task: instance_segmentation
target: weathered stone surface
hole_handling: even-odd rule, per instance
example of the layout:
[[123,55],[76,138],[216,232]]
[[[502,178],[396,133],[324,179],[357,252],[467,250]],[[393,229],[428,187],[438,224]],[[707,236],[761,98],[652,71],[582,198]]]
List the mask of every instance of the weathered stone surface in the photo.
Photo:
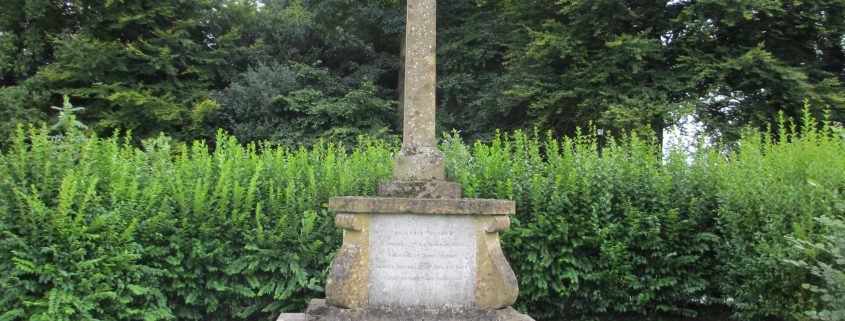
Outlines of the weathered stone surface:
[[436,147],[435,121],[436,41],[436,0],[409,0],[407,4],[407,15],[405,49],[404,106],[403,146],[410,149],[421,147]]
[[424,199],[402,198],[370,197],[332,197],[329,201],[329,210],[339,213],[399,214],[424,214],[447,215],[510,215],[515,213],[515,205],[514,201],[479,199]]
[[435,124],[436,94],[436,0],[410,0],[407,5],[407,20],[405,38],[405,55],[403,88],[403,148],[394,161],[394,177],[398,180],[409,180],[416,181],[445,179],[445,162],[442,152],[437,149]]
[[305,321],[306,317],[304,313],[283,313],[278,317],[277,321]]
[[326,300],[330,305],[347,308],[359,308],[364,307],[368,304],[369,264],[370,247],[369,243],[370,225],[370,214],[357,214],[341,213],[336,216],[335,221],[336,226],[343,228],[343,243],[334,260],[326,284]]
[[[499,233],[511,227],[508,216],[515,213],[515,202],[499,200],[461,199],[460,184],[445,181],[445,159],[436,144],[435,117],[436,39],[436,0],[407,0],[407,15],[403,87],[403,148],[394,160],[394,181],[380,184],[379,197],[334,197],[329,200],[329,210],[337,212],[335,224],[344,230],[343,244],[332,265],[326,287],[327,300],[313,300],[304,318],[311,321],[534,321],[509,307],[517,298],[519,284],[503,253],[499,242]],[[283,315],[279,321],[299,321],[300,315]]]
[[379,197],[407,198],[449,199],[457,199],[461,197],[461,185],[455,182],[441,181],[386,181],[379,184]]
[[510,306],[516,302],[519,291],[517,279],[502,251],[499,239],[499,232],[507,230],[510,226],[510,220],[508,216],[477,216],[476,232],[478,249],[477,256],[477,275],[475,303],[476,308],[500,309]]
[[420,307],[438,308],[473,307],[476,295],[476,258],[477,254],[476,219],[471,216],[384,214],[372,216],[372,230],[370,234],[370,283],[369,287],[370,307]]
[[406,145],[394,159],[393,175],[396,180],[418,181],[433,180],[445,180],[445,158],[441,151],[435,146],[417,146],[407,147]]
[[385,214],[339,213],[335,220],[337,226],[344,229],[344,242],[333,263],[326,287],[327,299],[330,305],[346,308],[360,308],[384,306],[447,307],[470,307],[497,310],[515,304],[519,291],[516,277],[502,251],[499,240],[499,232],[507,230],[510,226],[510,218],[505,215],[477,215]]
[[401,307],[373,308],[359,309],[345,309],[326,305],[323,300],[313,300],[306,313],[306,321],[534,321],[533,319],[510,308],[496,310],[468,308],[448,308],[428,309]]

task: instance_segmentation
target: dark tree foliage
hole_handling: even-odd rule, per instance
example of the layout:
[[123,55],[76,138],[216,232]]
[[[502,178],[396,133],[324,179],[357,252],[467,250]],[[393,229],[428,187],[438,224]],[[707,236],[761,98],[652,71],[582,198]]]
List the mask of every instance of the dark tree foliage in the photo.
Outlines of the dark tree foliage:
[[354,143],[360,135],[375,137],[388,135],[389,117],[393,110],[393,101],[380,98],[382,90],[368,81],[353,87],[338,86],[345,80],[331,74],[328,70],[309,65],[300,64],[284,65],[275,64],[268,66],[259,66],[244,73],[228,88],[218,94],[216,98],[223,106],[219,116],[225,128],[244,141],[269,141],[288,146],[309,144],[320,138]]
[[[400,46],[404,27],[403,0],[162,0],[156,1],[102,0],[9,0],[0,2],[0,118],[0,133],[6,138],[16,122],[51,122],[63,94],[69,94],[74,105],[87,107],[79,119],[103,136],[117,129],[131,129],[139,139],[164,131],[177,139],[212,138],[218,126],[250,140],[274,140],[280,143],[308,144],[319,137],[345,139],[360,133],[396,133],[398,98],[401,65]],[[634,1],[630,0],[561,1],[517,0],[438,0],[438,120],[441,130],[459,129],[467,139],[490,139],[494,129],[549,129],[559,136],[591,124],[618,132],[649,127],[657,131],[691,115],[704,123],[710,132],[731,142],[745,125],[764,128],[776,120],[778,110],[794,117],[808,103],[816,114],[829,109],[833,121],[843,121],[845,66],[845,0]],[[349,97],[357,95],[368,97],[355,107]],[[249,105],[260,96],[274,98],[257,105]],[[278,98],[309,91],[283,103]],[[326,117],[323,111],[345,116]]]
[[[0,12],[4,12],[1,30],[4,44],[0,61],[14,61],[13,68],[3,68],[4,87],[0,93],[0,102],[4,110],[23,110],[39,113],[60,102],[61,94],[70,94],[75,104],[87,107],[79,117],[98,133],[107,134],[116,129],[133,130],[142,138],[160,132],[168,132],[180,138],[188,138],[193,136],[216,103],[208,100],[209,92],[234,75],[231,71],[253,45],[240,34],[241,26],[251,24],[250,15],[254,15],[255,7],[253,3],[218,0],[197,0],[131,1],[125,0],[13,1],[0,4]],[[14,97],[21,92],[28,92],[22,101]],[[28,121],[32,118],[11,119]]]
[[[387,125],[395,115],[387,109],[395,104],[388,83],[395,83],[398,63],[398,39],[402,18],[398,3],[374,3],[363,5],[341,1],[271,1],[201,0],[131,1],[125,0],[95,1],[13,1],[0,3],[0,114],[11,121],[0,126],[3,136],[7,138],[17,122],[40,122],[55,117],[49,107],[60,103],[62,93],[71,96],[74,104],[85,107],[79,118],[100,135],[110,135],[115,129],[132,130],[139,139],[166,132],[178,139],[211,138],[218,127],[240,132],[256,140],[272,139],[281,142],[309,143],[312,137],[345,138],[359,134],[388,133]],[[272,107],[279,110],[249,114],[256,106],[231,104],[247,102],[226,93],[250,87],[249,79],[256,76],[291,77],[280,81],[291,83],[293,87],[268,87],[266,93],[275,99],[291,95],[286,103]],[[262,66],[281,66],[306,74],[257,72]],[[274,125],[273,135],[260,135],[262,128],[249,128],[257,123]],[[297,133],[306,129],[310,134]]]
[[396,45],[401,28],[393,25],[402,20],[401,12],[396,4],[373,2],[359,6],[347,1],[268,1],[257,14],[258,21],[253,35],[262,46],[250,54],[253,67],[234,79],[229,87],[214,95],[222,107],[217,114],[218,125],[247,141],[267,140],[287,145],[309,144],[320,138],[353,142],[358,135],[382,136],[390,133],[390,124],[395,116],[395,99],[390,84],[395,82],[395,70],[398,65]]
[[519,107],[516,98],[502,94],[522,75],[508,72],[505,64],[507,52],[514,45],[513,32],[514,25],[508,17],[502,15],[489,5],[478,6],[474,1],[452,0],[439,2],[438,85],[439,102],[438,119],[443,128],[460,129],[463,135],[473,138],[490,139],[495,133],[494,129],[515,129],[531,126],[527,109]]
[[845,63],[843,45],[845,36],[845,0],[782,1],[694,1],[678,5],[683,9],[675,19],[684,23],[671,35],[684,54],[677,67],[693,80],[695,97],[701,101],[697,109],[697,115],[715,130],[733,138],[737,137],[741,125],[750,125],[762,128],[775,122],[779,111],[783,109],[789,117],[798,118],[806,100],[818,111],[830,108],[836,121],[845,120],[845,93],[842,82],[845,78]]
[[535,126],[566,134],[590,122],[611,129],[637,129],[648,125],[658,131],[687,115],[696,116],[713,133],[734,141],[744,124],[764,128],[775,121],[780,110],[795,118],[808,100],[815,111],[832,110],[833,119],[842,122],[844,61],[843,42],[845,18],[843,1],[632,1],[618,0],[572,1],[453,0],[441,2],[441,107],[446,110],[442,123],[465,129],[464,134],[474,137],[489,135],[491,128],[522,128]]

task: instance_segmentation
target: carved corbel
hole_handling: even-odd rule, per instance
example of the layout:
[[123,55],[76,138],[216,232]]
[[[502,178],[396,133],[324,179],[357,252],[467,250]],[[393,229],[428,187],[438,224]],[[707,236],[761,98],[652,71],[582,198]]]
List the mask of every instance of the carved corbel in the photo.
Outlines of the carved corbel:
[[332,263],[326,285],[326,303],[333,306],[350,309],[363,308],[368,304],[368,292],[369,270],[368,264],[369,256],[369,236],[370,214],[360,214],[338,213],[335,219],[335,225],[343,230],[343,243]]
[[502,251],[499,239],[499,232],[509,230],[511,222],[509,217],[505,215],[481,216],[477,218],[479,228],[478,235],[478,264],[476,286],[476,307],[497,310],[513,305],[516,301],[518,294],[518,285],[516,277]]

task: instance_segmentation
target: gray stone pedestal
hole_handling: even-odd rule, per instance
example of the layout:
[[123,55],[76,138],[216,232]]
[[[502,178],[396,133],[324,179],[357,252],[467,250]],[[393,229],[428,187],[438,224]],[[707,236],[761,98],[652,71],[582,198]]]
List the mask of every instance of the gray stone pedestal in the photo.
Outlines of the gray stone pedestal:
[[[509,307],[517,300],[518,290],[517,280],[500,247],[499,232],[510,228],[509,214],[514,214],[515,207],[512,201],[476,199],[443,198],[337,197],[330,200],[329,208],[337,213],[335,224],[343,230],[343,244],[333,262],[326,286],[326,299],[313,301],[304,317],[306,321],[354,321],[411,320],[450,321],[467,320],[533,320]],[[295,320],[298,316],[288,315],[286,320]],[[443,186],[443,182],[433,182],[434,186]]]
[[399,307],[389,307],[358,309],[344,309],[326,305],[324,300],[313,300],[308,309],[307,318],[303,320],[314,321],[476,321],[535,321],[529,317],[519,313],[511,308],[495,310],[468,308],[446,308],[430,309]]
[[499,243],[498,232],[509,228],[510,220],[507,215],[514,212],[514,202],[497,200],[338,197],[330,200],[329,208],[337,212],[336,225],[344,230],[343,244],[334,261],[326,286],[328,305],[350,309],[370,307],[473,307],[491,309],[502,309],[514,303],[518,293],[516,278],[505,258]]
[[437,146],[435,126],[436,74],[436,0],[408,0],[405,49],[403,147],[394,160],[394,181],[384,182],[379,186],[379,197],[336,197],[330,199],[329,209],[337,214],[334,222],[343,232],[343,243],[332,264],[326,286],[326,300],[313,300],[305,315],[287,314],[280,317],[281,321],[390,321],[403,320],[454,321],[480,320],[499,321],[534,321],[510,308],[518,296],[517,280],[500,247],[499,233],[511,227],[508,215],[515,214],[515,205],[512,201],[473,199],[461,199],[460,184],[445,181],[445,158]]

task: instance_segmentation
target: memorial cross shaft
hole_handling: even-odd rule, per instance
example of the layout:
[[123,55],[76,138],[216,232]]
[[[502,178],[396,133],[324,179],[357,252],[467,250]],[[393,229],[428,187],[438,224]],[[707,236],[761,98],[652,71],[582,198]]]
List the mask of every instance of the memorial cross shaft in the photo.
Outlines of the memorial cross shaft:
[[405,65],[403,105],[403,147],[394,160],[394,180],[379,183],[379,197],[342,196],[329,198],[329,210],[337,213],[335,219],[336,226],[343,229],[343,242],[333,261],[325,287],[326,300],[313,300],[304,316],[306,321],[534,321],[510,307],[516,300],[519,292],[517,280],[500,247],[499,233],[511,227],[508,215],[515,214],[515,203],[508,200],[462,199],[460,183],[445,181],[445,157],[437,147],[435,126],[436,80],[436,0],[407,0],[407,19],[405,45]]
[[436,0],[407,0],[407,15],[405,49],[405,56],[403,129],[403,148],[395,160],[394,175],[397,180],[404,181],[445,180],[445,164],[443,154],[437,149],[435,128],[436,92]]

